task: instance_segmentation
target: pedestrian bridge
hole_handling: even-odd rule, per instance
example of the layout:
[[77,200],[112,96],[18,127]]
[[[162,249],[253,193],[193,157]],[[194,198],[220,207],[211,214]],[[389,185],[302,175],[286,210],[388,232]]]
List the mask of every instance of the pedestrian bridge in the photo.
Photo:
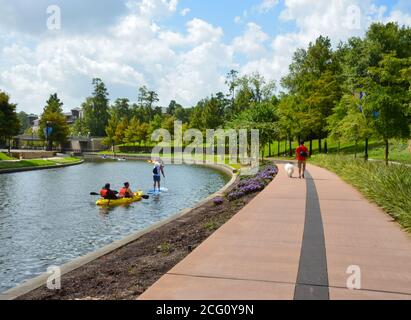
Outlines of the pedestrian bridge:
[[[101,151],[105,149],[102,144],[103,138],[97,137],[76,136],[69,137],[67,142],[55,151],[80,153],[89,152],[97,152]],[[37,135],[26,135],[22,134],[24,135],[19,135],[13,138],[13,149],[32,150],[40,150],[44,148],[45,144],[43,140]]]

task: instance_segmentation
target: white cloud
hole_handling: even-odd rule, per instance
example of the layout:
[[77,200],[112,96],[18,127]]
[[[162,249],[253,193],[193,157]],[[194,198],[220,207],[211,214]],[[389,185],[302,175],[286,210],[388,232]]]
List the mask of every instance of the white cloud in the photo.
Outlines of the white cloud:
[[237,25],[238,24],[242,23],[242,18],[240,16],[236,16],[234,19],[234,21]]
[[279,2],[279,0],[263,0],[262,3],[257,6],[257,11],[261,13],[266,13],[272,10]]
[[401,25],[404,25],[411,26],[411,15],[398,10],[393,10],[388,17],[382,19],[384,23],[391,22],[398,22],[400,26]]
[[182,16],[186,16],[190,13],[191,9],[187,8],[185,8],[181,10],[180,13]]
[[203,20],[195,18],[187,23],[187,34],[185,35],[167,30],[161,31],[158,37],[171,47],[182,46],[198,45],[204,42],[216,42],[220,41],[223,35],[223,30],[219,27],[215,27]]
[[[160,93],[161,103],[166,106],[170,100],[174,99],[187,106],[191,106],[205,96],[223,89],[224,83],[220,80],[225,71],[224,67],[230,66],[232,62],[232,52],[230,47],[222,43],[223,30],[200,19],[193,19],[187,23],[185,33],[171,32],[155,22],[162,16],[176,12],[177,1],[144,0],[140,2],[128,1],[129,12],[114,25],[108,27],[97,35],[73,35],[61,33],[54,35],[45,35],[33,40],[34,46],[30,47],[21,45],[14,41],[4,45],[0,53],[0,61],[6,61],[7,65],[1,62],[0,79],[0,88],[10,93],[13,100],[19,102],[20,109],[37,113],[41,111],[46,100],[50,94],[56,92],[62,97],[66,109],[79,106],[86,96],[91,94],[91,78],[101,77],[108,87],[122,87],[121,91],[128,93],[130,100],[136,100],[137,88],[142,85],[147,85]],[[112,94],[111,99],[118,98]]]
[[139,0],[141,1],[135,0],[127,0],[127,6],[133,13],[138,14],[144,17],[149,18],[163,16],[167,16],[175,12],[176,12],[179,0]]
[[235,38],[233,42],[233,47],[236,52],[240,52],[245,54],[248,56],[256,56],[260,54],[264,54],[265,52],[264,43],[269,40],[269,36],[263,32],[261,26],[254,23],[248,23],[247,28],[245,32],[242,36]]
[[284,5],[285,7],[280,15],[280,19],[285,22],[293,22],[298,27],[296,32],[282,33],[274,37],[271,42],[271,48],[263,56],[256,59],[250,59],[245,63],[241,69],[241,73],[248,73],[257,71],[269,78],[273,78],[279,81],[288,71],[288,67],[291,62],[293,54],[297,48],[306,48],[308,44],[321,35],[330,37],[334,46],[352,36],[360,36],[364,35],[365,31],[372,22],[377,21],[385,22],[392,21],[396,21],[402,24],[411,25],[411,16],[398,10],[388,11],[387,7],[374,5],[372,0],[340,0],[336,1],[320,0],[285,0]]

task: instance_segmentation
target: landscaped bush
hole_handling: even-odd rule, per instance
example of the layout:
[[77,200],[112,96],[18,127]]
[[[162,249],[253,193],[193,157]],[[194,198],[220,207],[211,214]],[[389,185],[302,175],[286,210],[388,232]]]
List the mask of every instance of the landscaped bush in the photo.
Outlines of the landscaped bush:
[[411,167],[404,165],[399,165],[393,164],[388,166],[380,162],[366,162],[362,160],[356,160],[352,157],[344,156],[324,156],[313,157],[312,162],[332,171],[336,173],[363,193],[366,197],[380,206],[406,229],[411,232]]
[[246,195],[254,193],[263,190],[274,178],[278,172],[278,168],[272,165],[268,165],[260,169],[260,171],[254,176],[244,179],[226,196],[229,201],[233,201],[241,198]]

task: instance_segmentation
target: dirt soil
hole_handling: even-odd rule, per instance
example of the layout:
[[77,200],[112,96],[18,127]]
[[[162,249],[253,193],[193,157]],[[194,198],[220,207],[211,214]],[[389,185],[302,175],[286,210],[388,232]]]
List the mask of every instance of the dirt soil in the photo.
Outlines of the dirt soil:
[[143,236],[134,242],[63,276],[61,280],[61,291],[51,291],[44,287],[38,289],[19,298],[19,300],[119,300],[131,300],[135,299],[189,254],[193,250],[253,199],[258,194],[252,194],[232,202],[225,201],[222,205],[216,206],[212,200],[184,216]]

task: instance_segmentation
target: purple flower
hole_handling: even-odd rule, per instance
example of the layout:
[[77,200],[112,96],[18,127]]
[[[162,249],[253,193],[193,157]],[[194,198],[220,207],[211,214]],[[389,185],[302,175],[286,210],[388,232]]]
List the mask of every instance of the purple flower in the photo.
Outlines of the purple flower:
[[224,199],[220,197],[216,197],[214,200],[214,204],[217,205],[222,205],[224,203]]

